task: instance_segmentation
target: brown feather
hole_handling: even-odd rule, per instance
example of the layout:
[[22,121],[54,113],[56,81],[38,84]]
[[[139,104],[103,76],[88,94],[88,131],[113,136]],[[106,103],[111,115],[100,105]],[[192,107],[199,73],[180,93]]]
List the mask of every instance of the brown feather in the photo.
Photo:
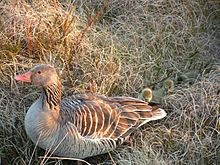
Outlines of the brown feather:
[[[71,119],[79,120],[78,125],[75,127],[83,127],[76,129],[81,130],[80,134],[83,136],[98,138],[109,138],[116,139],[120,137],[124,138],[130,134],[135,129],[132,129],[140,126],[146,120],[151,120],[156,114],[156,116],[160,115],[160,108],[156,105],[151,106],[146,102],[134,98],[128,97],[109,97],[90,95],[78,95],[74,97],[70,97],[60,102],[67,102],[71,100],[75,102],[80,102],[76,100],[80,100],[81,104],[73,106],[72,110],[71,114],[76,116]],[[65,104],[66,107],[69,104]],[[81,110],[83,112],[77,112]]]

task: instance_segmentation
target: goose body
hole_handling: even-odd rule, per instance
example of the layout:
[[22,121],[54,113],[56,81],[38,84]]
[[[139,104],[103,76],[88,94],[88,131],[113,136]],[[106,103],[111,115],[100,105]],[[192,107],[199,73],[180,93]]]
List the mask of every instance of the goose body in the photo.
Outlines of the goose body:
[[40,147],[56,155],[60,156],[76,158],[84,158],[102,154],[115,149],[119,145],[123,143],[135,129],[152,120],[157,120],[166,116],[166,112],[157,106],[152,106],[148,103],[131,97],[107,97],[99,95],[83,94],[70,96],[61,100],[61,83],[55,69],[49,65],[43,64],[35,67],[28,72],[24,74],[16,76],[15,79],[19,81],[30,82],[35,85],[42,87],[42,94],[30,107],[25,117],[25,129],[27,134],[34,143]]

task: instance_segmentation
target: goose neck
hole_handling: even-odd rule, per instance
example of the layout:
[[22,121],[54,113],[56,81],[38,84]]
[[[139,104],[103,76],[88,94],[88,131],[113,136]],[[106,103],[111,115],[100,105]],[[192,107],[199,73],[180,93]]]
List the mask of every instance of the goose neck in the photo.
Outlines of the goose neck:
[[55,84],[51,84],[47,86],[43,87],[42,97],[43,107],[49,108],[49,110],[58,109],[60,108],[61,94],[62,93],[61,88],[61,83],[53,83]]

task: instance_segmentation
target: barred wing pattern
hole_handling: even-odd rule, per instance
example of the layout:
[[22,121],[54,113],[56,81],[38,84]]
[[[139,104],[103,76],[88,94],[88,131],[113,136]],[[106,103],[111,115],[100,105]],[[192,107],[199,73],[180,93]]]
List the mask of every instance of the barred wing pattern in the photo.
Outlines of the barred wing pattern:
[[[107,97],[95,95],[74,95],[76,96],[67,97],[61,101],[61,110],[66,119],[68,119],[77,129],[79,134],[86,139],[95,139],[93,140],[102,139],[110,139],[114,141],[118,144],[123,143],[124,139],[133,132],[134,128],[136,128],[144,124],[149,121],[158,119],[162,118],[166,115],[165,111],[164,111],[157,106],[151,106],[146,102],[134,98],[128,97]],[[113,147],[117,147],[114,144]]]

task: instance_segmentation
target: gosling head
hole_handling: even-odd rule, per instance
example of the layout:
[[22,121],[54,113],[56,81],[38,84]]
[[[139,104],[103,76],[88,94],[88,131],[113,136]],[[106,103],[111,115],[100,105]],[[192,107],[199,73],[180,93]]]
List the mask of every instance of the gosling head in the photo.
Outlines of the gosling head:
[[152,91],[150,88],[145,88],[142,92],[143,98],[146,100],[144,101],[150,102],[151,101],[153,96]]
[[169,93],[173,92],[174,86],[174,82],[172,81],[174,80],[168,79],[164,81],[163,86],[167,91]]
[[41,64],[34,67],[29,71],[23,74],[15,76],[15,80],[25,82],[29,82],[33,84],[33,85],[46,87],[47,86],[51,84],[53,84],[59,81],[59,78],[57,73],[55,69],[55,68],[50,65],[46,64]]

